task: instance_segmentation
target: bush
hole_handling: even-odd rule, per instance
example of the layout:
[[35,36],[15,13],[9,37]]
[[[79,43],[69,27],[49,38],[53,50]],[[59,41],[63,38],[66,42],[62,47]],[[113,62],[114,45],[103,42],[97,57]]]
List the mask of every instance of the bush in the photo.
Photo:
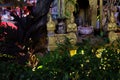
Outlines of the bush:
[[[71,56],[69,50],[66,51],[64,50],[61,55],[61,50],[57,49],[54,51],[47,54],[43,57],[38,56],[39,59],[39,63],[37,67],[36,67],[33,72],[32,68],[26,66],[22,66],[18,64],[11,63],[1,62],[0,67],[0,76],[1,80],[119,80],[120,78],[120,57],[119,59],[120,53],[120,49],[119,40],[116,44],[116,42],[112,44],[106,45],[106,44],[95,47],[94,46],[89,44],[89,43],[82,44],[78,44],[77,47],[77,53]],[[67,47],[65,45],[64,43],[63,47]]]

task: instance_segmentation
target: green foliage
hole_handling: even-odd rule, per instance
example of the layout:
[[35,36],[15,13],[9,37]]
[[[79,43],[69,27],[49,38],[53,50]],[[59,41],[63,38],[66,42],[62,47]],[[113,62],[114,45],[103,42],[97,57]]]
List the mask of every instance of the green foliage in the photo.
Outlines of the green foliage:
[[[28,67],[17,65],[19,64],[13,64],[2,62],[1,61],[0,68],[0,76],[1,80],[10,80],[12,75],[13,80],[119,80],[120,78],[120,56],[120,44],[118,39],[118,41],[113,43],[106,46],[106,44],[102,45],[101,45],[98,47],[93,47],[89,42],[85,41],[87,43],[82,43],[77,45],[78,47],[76,55],[75,55],[71,57],[69,51],[69,49],[66,51],[62,49],[62,54],[61,51],[57,49],[57,50],[51,52],[43,57],[39,57],[39,63],[34,72],[32,69]],[[66,49],[67,48],[66,45],[68,45],[67,43],[62,44],[64,45],[60,44]],[[69,44],[68,48],[71,45]],[[60,48],[58,49],[61,49],[61,45]]]
[[[4,62],[0,61],[1,64],[0,65],[1,69],[0,67],[0,76],[1,80],[28,80],[32,77],[29,76],[32,75],[31,72],[33,71],[30,71],[31,69],[27,67],[21,66],[17,64],[6,62]],[[29,74],[30,74],[31,75],[29,75]]]

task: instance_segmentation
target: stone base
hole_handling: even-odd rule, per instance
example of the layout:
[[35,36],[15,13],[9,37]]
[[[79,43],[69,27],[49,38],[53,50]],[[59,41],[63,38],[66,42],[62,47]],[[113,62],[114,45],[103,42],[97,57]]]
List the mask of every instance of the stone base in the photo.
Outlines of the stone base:
[[58,47],[54,45],[55,46],[48,46],[48,51],[53,51]]

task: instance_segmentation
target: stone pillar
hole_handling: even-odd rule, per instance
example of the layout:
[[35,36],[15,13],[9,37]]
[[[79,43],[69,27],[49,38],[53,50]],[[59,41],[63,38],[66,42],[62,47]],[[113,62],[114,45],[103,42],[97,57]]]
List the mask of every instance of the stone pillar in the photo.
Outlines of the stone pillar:
[[47,24],[47,29],[48,35],[47,33],[48,41],[48,51],[53,51],[56,47],[56,43],[55,32],[54,34],[56,24],[55,23],[52,19],[51,15],[49,13],[49,20]]
[[103,17],[102,19],[103,11],[103,0],[99,0],[100,4],[99,8],[100,6],[100,28],[102,31],[102,21]]

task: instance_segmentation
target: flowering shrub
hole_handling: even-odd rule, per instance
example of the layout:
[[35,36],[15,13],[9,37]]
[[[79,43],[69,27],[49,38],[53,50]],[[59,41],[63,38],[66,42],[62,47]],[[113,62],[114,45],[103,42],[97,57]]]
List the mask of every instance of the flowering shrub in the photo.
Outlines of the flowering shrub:
[[[1,62],[0,67],[1,65],[0,72],[1,72],[0,74],[1,80],[9,80],[12,76],[12,80],[119,80],[120,78],[120,56],[120,48],[119,41],[116,43],[115,43],[107,45],[105,44],[101,46],[95,47],[93,47],[93,46],[88,43],[83,44],[85,45],[80,44],[76,46],[78,46],[77,51],[75,55],[71,56],[69,51],[62,51],[62,55],[60,50],[56,50],[47,54],[43,57],[38,56],[39,61],[38,65],[34,71],[29,67],[23,66],[21,66],[17,64],[13,64],[9,63]],[[89,46],[87,45],[89,44]]]

